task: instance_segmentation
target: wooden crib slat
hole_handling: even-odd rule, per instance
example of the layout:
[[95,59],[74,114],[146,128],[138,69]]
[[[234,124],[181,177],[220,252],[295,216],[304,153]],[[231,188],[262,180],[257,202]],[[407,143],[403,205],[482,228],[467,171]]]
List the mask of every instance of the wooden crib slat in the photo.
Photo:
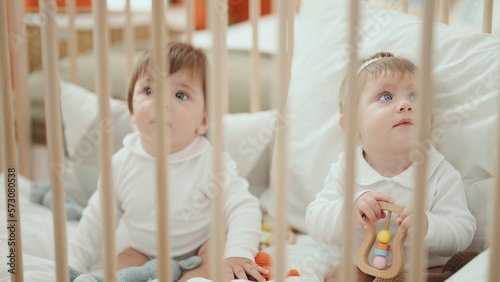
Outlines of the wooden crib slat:
[[68,54],[70,66],[70,81],[75,84],[78,84],[77,57],[78,53],[77,39],[78,35],[75,26],[76,11],[75,2],[77,0],[68,0],[66,6],[68,17],[67,44]]
[[341,281],[356,281],[357,279],[355,270],[352,263],[354,258],[354,236],[353,213],[354,201],[355,157],[357,126],[357,106],[359,102],[359,87],[356,82],[356,73],[358,56],[357,43],[357,36],[358,38],[357,28],[359,21],[359,5],[358,1],[349,1],[349,32],[348,43],[349,49],[348,82],[348,86],[351,90],[348,96],[347,104],[346,127],[346,174],[345,183],[344,216],[342,232],[343,238],[343,254],[341,260],[342,266],[340,275]]
[[[500,242],[498,239],[498,234],[500,234],[500,165],[500,142],[497,142],[497,146],[496,151],[497,155],[496,164],[496,171],[495,180],[496,182],[493,193],[493,196],[490,202],[492,206],[489,219],[489,236],[488,240],[490,251],[489,256],[488,279],[489,282],[495,282],[500,281]],[[500,121],[497,121],[497,138],[500,138]],[[500,112],[500,99],[498,99],[498,109]],[[497,88],[497,96],[499,92]]]
[[450,5],[450,4],[449,0],[441,0],[440,13],[440,22],[445,24],[449,24]]
[[28,81],[28,56],[26,36],[26,28],[23,20],[24,12],[24,7],[22,1],[9,1],[9,8],[10,40],[12,61],[12,74],[14,82],[13,86],[15,94],[15,101],[16,119],[15,123],[16,129],[16,135],[18,146],[19,173],[29,178],[32,178],[33,161],[32,160],[31,123],[30,98],[26,81]]
[[261,108],[260,78],[260,55],[258,45],[259,45],[258,36],[258,22],[260,15],[261,6],[260,1],[250,0],[249,5],[250,20],[252,29],[252,47],[250,51],[251,68],[250,79],[250,112],[258,112]]
[[[156,159],[157,202],[157,219],[158,231],[157,235],[158,247],[158,266],[158,278],[162,281],[171,281],[170,254],[169,215],[169,196],[168,167],[167,159],[170,149],[169,129],[167,126],[168,111],[165,110],[166,100],[165,95],[155,95],[155,105],[154,109],[156,118],[160,121],[156,129],[155,141]],[[163,1],[153,1],[153,13],[152,32],[153,54],[152,76],[153,80],[153,91],[157,93],[165,93],[168,88],[166,76],[169,72],[169,64],[165,55],[165,33],[165,7]]]
[[186,34],[187,42],[192,45],[192,39],[195,28],[195,20],[194,13],[195,13],[193,0],[184,0],[184,3],[186,11],[186,17],[187,21],[186,26]]
[[229,106],[228,73],[228,59],[227,36],[228,18],[229,0],[219,0],[220,4],[217,5],[223,5],[227,8],[220,9],[218,18],[220,22],[220,35],[219,37],[222,44],[220,45],[221,51],[221,72],[222,94],[222,115],[228,114],[229,110]]
[[294,28],[295,8],[294,1],[291,2],[293,3],[288,4],[288,22],[287,20],[288,26],[287,33],[287,37],[288,43],[287,41],[288,61],[288,65],[287,69],[288,77],[287,81],[290,81],[291,75],[291,70],[293,54],[294,46]]
[[410,12],[409,11],[409,0],[401,0],[400,4],[401,6],[401,12],[406,13]]
[[223,53],[225,49],[226,41],[222,41],[221,36],[224,28],[224,21],[218,18],[225,14],[222,10],[227,9],[227,0],[225,0],[220,3],[207,3],[209,10],[209,27],[212,32],[213,39],[212,58],[212,63],[210,67],[209,93],[207,93],[208,110],[209,119],[213,124],[212,130],[209,136],[213,147],[213,162],[212,166],[213,186],[216,192],[211,205],[211,216],[212,220],[211,229],[212,234],[210,248],[210,276],[212,281],[224,281],[223,263],[223,259],[225,236],[225,215],[223,211],[224,195],[222,192],[224,183],[217,178],[223,170],[222,153],[223,150],[222,143],[223,130],[221,121],[224,109],[223,93],[224,89],[223,83],[227,83],[227,76],[223,76]]
[[485,33],[492,33],[492,26],[493,6],[493,0],[484,0],[483,9],[483,15],[482,32]]
[[[500,232],[500,216],[498,216],[500,213],[500,143],[497,143],[497,152],[499,152],[497,158],[496,179],[496,183],[495,187],[491,201],[493,207],[489,221],[490,221],[489,236],[489,245],[490,251],[489,256],[488,279],[489,282],[495,282],[500,281],[500,243],[498,239],[498,235]],[[500,121],[498,126],[500,130]]]
[[133,70],[134,56],[133,58],[134,48],[134,43],[135,31],[132,22],[132,14],[130,4],[131,0],[127,0],[125,8],[125,25],[123,31],[125,49],[126,65],[126,76],[125,83],[126,89],[128,89]]
[[[6,242],[4,247],[8,249],[7,260],[8,271],[11,271],[11,281],[23,281],[22,245],[21,240],[21,226],[20,215],[18,179],[19,167],[17,162],[13,102],[12,95],[9,50],[9,45],[4,42],[8,42],[7,5],[6,0],[0,1],[0,40],[5,43],[0,44],[0,93],[2,97],[0,101],[2,114],[1,121],[3,153],[3,162],[5,167],[4,176],[4,184],[6,204],[6,214],[7,238],[13,241]],[[12,246],[10,242],[15,242]]]
[[274,171],[274,182],[272,186],[272,195],[276,225],[273,233],[275,246],[273,273],[275,273],[275,281],[283,281],[283,275],[277,275],[285,273],[286,253],[285,245],[286,239],[287,218],[286,214],[287,206],[287,198],[282,196],[287,194],[288,181],[287,174],[287,166],[288,154],[287,145],[286,102],[288,90],[289,73],[289,69],[287,49],[287,21],[289,14],[289,9],[290,1],[275,1],[277,6],[275,6],[278,17],[278,52],[277,56],[279,81],[278,79],[277,95],[275,101],[278,117],[276,123],[276,141],[275,154],[273,158],[276,162],[276,168]]
[[103,235],[104,255],[105,281],[116,281],[116,272],[117,268],[116,263],[115,232],[116,225],[114,214],[114,195],[111,157],[113,152],[112,135],[112,123],[110,105],[110,91],[109,56],[109,32],[107,18],[107,8],[106,1],[93,1],[93,17],[94,21],[93,38],[96,70],[95,68],[96,94],[98,98],[99,110],[99,130],[102,135],[102,139],[99,148],[100,185],[101,209],[103,213],[102,227]]
[[413,228],[409,231],[413,233],[409,237],[411,241],[410,256],[411,267],[410,268],[410,281],[415,282],[426,281],[427,256],[425,244],[423,240],[425,236],[424,224],[425,216],[424,210],[425,206],[426,184],[427,156],[426,152],[429,140],[431,111],[432,107],[433,84],[431,75],[432,67],[432,55],[434,10],[434,1],[423,1],[423,23],[422,56],[419,86],[419,93],[423,93],[419,97],[418,101],[417,122],[417,144],[414,149],[415,155],[418,156],[418,164],[416,167],[415,196],[413,204],[414,210],[413,215],[414,219]]
[[44,89],[45,95],[45,108],[47,136],[47,146],[49,154],[49,169],[52,194],[52,211],[54,222],[55,257],[57,278],[58,281],[68,281],[69,277],[67,265],[67,241],[65,224],[66,224],[65,189],[64,188],[64,166],[61,110],[59,79],[58,56],[58,43],[55,18],[56,12],[55,0],[44,0],[40,2],[40,16],[45,19],[45,24],[41,26],[41,35],[43,67],[43,76],[45,85]]

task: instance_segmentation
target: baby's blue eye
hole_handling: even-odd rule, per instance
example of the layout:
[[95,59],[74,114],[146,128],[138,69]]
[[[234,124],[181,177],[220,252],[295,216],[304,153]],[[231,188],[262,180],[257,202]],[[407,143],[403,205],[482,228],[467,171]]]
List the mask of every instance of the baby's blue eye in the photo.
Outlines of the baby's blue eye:
[[378,99],[380,101],[388,101],[392,100],[392,96],[390,94],[386,93],[381,95],[380,95]]
[[148,95],[152,94],[152,89],[148,87],[148,88],[145,89],[145,93]]
[[416,93],[411,93],[409,97],[410,100],[416,100],[417,96],[416,98]]
[[182,100],[186,100],[188,97],[185,93],[179,92],[180,93],[176,93],[175,96],[177,98]]

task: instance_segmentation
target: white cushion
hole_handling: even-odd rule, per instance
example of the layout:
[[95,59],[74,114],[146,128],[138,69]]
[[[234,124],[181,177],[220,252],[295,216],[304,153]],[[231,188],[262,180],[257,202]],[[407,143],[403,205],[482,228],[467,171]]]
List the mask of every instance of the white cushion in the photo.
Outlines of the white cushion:
[[[102,132],[99,131],[97,126],[98,114],[98,103],[96,94],[82,87],[61,80],[61,104],[65,143],[66,155],[65,186],[67,193],[81,205],[86,205],[88,200],[96,188],[97,182],[99,176],[98,157],[99,148],[102,138]],[[127,102],[115,99],[111,99],[110,104],[113,127],[113,147],[114,153],[122,147],[122,140],[125,135],[133,131],[135,127],[131,123]]]
[[[338,90],[346,72],[348,61],[348,5],[346,0],[310,0],[302,2],[299,21],[296,27],[295,46],[288,100],[290,118],[288,171],[290,175],[289,184],[289,223],[298,230],[307,232],[304,222],[306,207],[320,190],[331,163],[337,160],[339,154],[344,148],[344,135],[339,126]],[[448,161],[460,171],[464,179],[490,179],[493,172],[493,158],[492,149],[496,143],[497,96],[500,41],[497,37],[481,34],[474,34],[436,23],[434,39],[434,103],[435,125],[433,140],[437,149],[443,153]],[[381,51],[395,52],[410,51],[418,54],[422,35],[420,19],[369,4],[361,1],[361,17],[359,51],[360,57],[366,57]],[[469,202],[471,210],[476,217],[483,216],[486,208],[491,190],[490,181],[483,181],[484,186],[481,190],[472,183],[465,189],[474,189],[474,192],[466,191],[468,195],[474,194],[475,199]],[[479,220],[478,234],[485,234],[485,227]],[[482,245],[484,237],[480,236],[473,244]],[[269,200],[265,208],[271,211]]]
[[247,179],[254,194],[260,194],[262,189],[268,186],[269,180],[270,156],[270,145],[273,141],[276,116],[276,112],[272,111],[261,111],[254,113],[246,113],[228,114],[223,117],[224,133],[224,149],[230,154],[237,164],[239,175]]

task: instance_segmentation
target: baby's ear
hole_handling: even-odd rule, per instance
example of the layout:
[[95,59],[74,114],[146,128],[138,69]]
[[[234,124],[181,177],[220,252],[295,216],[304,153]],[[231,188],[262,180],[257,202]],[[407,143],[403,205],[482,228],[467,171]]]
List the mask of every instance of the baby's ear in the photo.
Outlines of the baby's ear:
[[208,127],[208,123],[207,112],[205,112],[202,120],[199,126],[197,127],[196,132],[198,135],[202,135],[206,133]]
[[344,133],[345,133],[345,128],[344,124],[345,116],[344,114],[341,114],[339,120],[340,127],[341,127]]
[[135,115],[133,114],[131,114],[131,120],[132,124],[136,124]]

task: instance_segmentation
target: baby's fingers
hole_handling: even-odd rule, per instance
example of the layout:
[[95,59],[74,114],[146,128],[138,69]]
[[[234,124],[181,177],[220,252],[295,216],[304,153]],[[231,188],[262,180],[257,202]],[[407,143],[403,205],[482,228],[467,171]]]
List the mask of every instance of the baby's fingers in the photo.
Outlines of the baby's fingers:
[[365,221],[365,220],[362,215],[361,213],[355,213],[354,218],[356,223],[358,223],[362,228],[366,230],[367,228],[368,230],[368,225]]
[[256,267],[248,267],[246,268],[246,272],[256,280],[260,282],[264,282],[267,280],[260,274],[269,274],[269,271],[266,269],[262,267],[257,265]]
[[[413,216],[409,215],[401,221],[400,222],[399,230],[397,230],[401,233],[406,233],[412,224],[412,217]],[[400,218],[397,219],[400,220]]]
[[236,276],[236,272],[239,271],[243,271],[244,274],[244,272],[243,268],[239,267],[226,267],[225,270],[225,280],[226,282],[234,280],[235,278],[239,278]]
[[261,273],[264,274],[269,274],[269,270],[265,268],[258,265],[256,265],[257,270]]

